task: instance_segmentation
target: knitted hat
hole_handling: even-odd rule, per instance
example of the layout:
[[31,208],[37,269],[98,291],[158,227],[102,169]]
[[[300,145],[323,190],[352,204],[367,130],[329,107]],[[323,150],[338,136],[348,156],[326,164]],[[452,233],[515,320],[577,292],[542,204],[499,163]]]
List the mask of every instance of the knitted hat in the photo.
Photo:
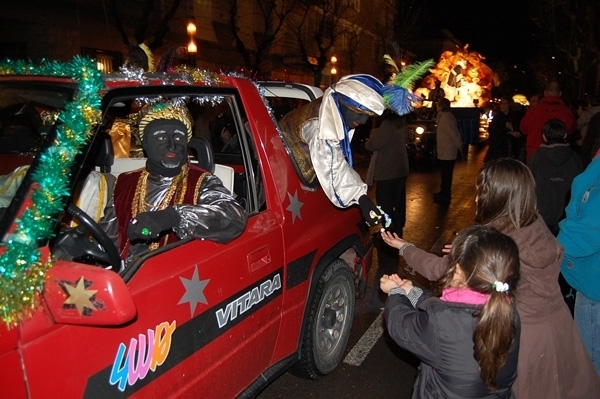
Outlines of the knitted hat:
[[142,118],[139,125],[139,129],[141,134],[142,143],[145,136],[145,130],[150,122],[158,120],[177,120],[181,122],[186,126],[188,143],[192,137],[192,119],[188,109],[183,103],[179,104],[172,102],[162,102],[150,105],[146,114]]

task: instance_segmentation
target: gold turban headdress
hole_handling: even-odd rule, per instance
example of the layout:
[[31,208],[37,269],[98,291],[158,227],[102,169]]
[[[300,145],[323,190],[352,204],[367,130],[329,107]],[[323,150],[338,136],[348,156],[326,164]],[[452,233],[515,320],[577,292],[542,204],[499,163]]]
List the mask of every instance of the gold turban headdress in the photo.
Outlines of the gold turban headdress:
[[160,102],[149,106],[147,113],[143,116],[140,122],[139,127],[142,143],[145,135],[145,129],[149,123],[158,120],[177,120],[181,122],[186,126],[188,143],[191,140],[193,132],[192,127],[192,117],[184,103],[177,104],[173,102]]

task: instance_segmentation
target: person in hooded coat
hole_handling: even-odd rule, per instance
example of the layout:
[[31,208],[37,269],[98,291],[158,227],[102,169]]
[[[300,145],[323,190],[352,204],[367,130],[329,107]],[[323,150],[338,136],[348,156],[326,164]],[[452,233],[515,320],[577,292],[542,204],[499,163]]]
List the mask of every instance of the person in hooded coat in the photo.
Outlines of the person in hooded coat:
[[544,125],[542,135],[544,142],[531,156],[528,165],[532,172],[536,183],[536,188],[538,211],[553,234],[557,235],[559,230],[558,223],[565,217],[565,210],[570,198],[571,184],[574,178],[583,171],[583,165],[580,157],[565,140],[567,136],[565,124],[560,119],[551,119]]

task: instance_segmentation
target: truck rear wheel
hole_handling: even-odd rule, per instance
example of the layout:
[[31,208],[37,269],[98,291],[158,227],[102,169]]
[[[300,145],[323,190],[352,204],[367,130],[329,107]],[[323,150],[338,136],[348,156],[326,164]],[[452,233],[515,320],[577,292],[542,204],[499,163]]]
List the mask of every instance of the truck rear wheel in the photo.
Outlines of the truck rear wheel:
[[352,274],[344,261],[336,258],[324,271],[320,277],[308,313],[307,327],[302,338],[301,349],[301,358],[290,370],[292,374],[309,379],[317,379],[330,373],[338,366],[342,359],[350,335],[355,309],[355,291]]

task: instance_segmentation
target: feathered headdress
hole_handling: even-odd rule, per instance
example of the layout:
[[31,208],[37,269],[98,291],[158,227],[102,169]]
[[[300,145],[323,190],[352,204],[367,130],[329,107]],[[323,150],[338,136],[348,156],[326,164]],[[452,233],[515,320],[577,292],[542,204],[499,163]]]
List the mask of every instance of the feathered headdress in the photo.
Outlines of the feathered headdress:
[[339,106],[340,103],[357,113],[372,116],[381,115],[387,106],[399,115],[403,115],[412,111],[412,103],[420,98],[410,92],[415,81],[422,76],[433,63],[433,60],[420,64],[418,68],[411,66],[397,76],[393,84],[384,84],[378,79],[368,74],[357,74],[344,76],[340,80],[325,91],[319,113],[319,126],[318,139],[339,141],[343,153],[351,166],[353,165],[352,154],[350,143],[352,138],[349,134],[350,127],[346,126],[343,120]]
[[152,54],[149,48],[146,44],[142,43],[143,44],[136,45],[130,44],[128,47],[128,53],[124,68],[136,69],[140,68],[143,69],[143,72],[154,72],[154,59]]
[[410,113],[413,109],[412,103],[419,101],[420,97],[412,93],[414,84],[418,80],[434,66],[433,58],[425,61],[412,64],[400,71],[390,83],[384,85],[383,90],[383,95],[386,106],[399,115]]
[[148,59],[148,72],[153,72],[155,71],[155,67],[154,56],[152,52],[148,46],[144,43],[137,45],[143,50],[146,55]]
[[387,65],[388,65],[394,68],[396,73],[400,71],[400,70],[395,62],[390,55],[386,54],[385,53],[383,57],[384,59],[384,64]]

